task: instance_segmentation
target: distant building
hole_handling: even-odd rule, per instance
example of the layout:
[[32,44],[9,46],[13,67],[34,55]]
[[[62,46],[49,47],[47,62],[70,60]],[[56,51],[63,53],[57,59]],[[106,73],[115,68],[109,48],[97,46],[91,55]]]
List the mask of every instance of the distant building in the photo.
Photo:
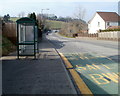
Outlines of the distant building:
[[99,30],[104,30],[110,27],[115,26],[120,26],[120,16],[115,12],[96,12],[93,17],[88,23],[88,33],[91,34],[97,33]]
[[42,14],[46,17],[53,17],[57,15],[54,14]]

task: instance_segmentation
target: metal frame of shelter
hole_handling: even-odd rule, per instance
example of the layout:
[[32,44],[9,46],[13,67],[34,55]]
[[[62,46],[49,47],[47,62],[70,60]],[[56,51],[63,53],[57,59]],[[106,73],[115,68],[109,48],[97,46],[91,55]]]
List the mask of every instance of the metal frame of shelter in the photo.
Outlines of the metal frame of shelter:
[[38,52],[39,52],[38,43],[38,27],[35,20],[27,17],[22,17],[24,18],[21,18],[16,21],[17,23],[17,54],[18,60],[20,56],[34,56],[35,59]]

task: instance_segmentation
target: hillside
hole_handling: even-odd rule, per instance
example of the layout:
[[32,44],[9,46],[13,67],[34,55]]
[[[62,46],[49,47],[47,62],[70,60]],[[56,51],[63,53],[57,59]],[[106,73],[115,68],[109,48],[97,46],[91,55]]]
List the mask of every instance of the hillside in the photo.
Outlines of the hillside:
[[19,19],[19,17],[10,17],[10,20],[14,22],[17,22],[15,21]]
[[47,25],[48,25],[50,29],[60,29],[67,23],[60,21],[48,20],[47,21]]

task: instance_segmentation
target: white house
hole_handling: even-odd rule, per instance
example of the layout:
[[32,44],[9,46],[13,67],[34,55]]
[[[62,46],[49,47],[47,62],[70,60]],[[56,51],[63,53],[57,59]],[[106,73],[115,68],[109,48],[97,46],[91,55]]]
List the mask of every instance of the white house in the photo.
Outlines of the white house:
[[115,26],[120,26],[120,16],[115,12],[96,12],[93,17],[88,23],[88,33],[91,34],[97,33],[99,30],[104,30],[108,28],[108,27]]

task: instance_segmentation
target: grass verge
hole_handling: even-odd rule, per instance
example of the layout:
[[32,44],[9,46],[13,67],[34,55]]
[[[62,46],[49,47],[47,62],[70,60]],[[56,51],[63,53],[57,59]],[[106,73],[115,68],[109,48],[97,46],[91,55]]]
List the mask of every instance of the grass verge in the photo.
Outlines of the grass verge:
[[5,37],[3,35],[2,40],[2,56],[8,55],[10,53],[16,50],[16,46],[9,40]]
[[60,35],[64,37],[70,38],[74,38],[76,37],[72,37],[64,35],[60,33],[57,33]]

